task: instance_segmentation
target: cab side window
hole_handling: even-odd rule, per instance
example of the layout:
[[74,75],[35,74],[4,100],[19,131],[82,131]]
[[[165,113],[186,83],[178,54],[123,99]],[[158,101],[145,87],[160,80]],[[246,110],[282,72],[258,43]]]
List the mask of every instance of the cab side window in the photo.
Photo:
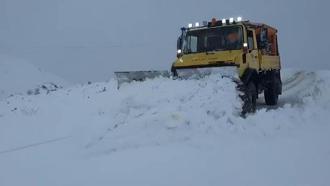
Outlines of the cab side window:
[[263,55],[267,55],[274,56],[278,55],[277,38],[276,30],[269,28],[259,28],[257,31],[257,37],[258,49],[260,49]]
[[249,30],[247,32],[248,48],[250,50],[255,49],[253,35],[253,31]]

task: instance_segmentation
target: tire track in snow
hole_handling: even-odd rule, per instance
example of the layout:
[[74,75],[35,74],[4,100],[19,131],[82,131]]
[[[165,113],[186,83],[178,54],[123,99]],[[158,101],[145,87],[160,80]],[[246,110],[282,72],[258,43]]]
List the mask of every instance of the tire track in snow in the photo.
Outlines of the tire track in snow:
[[317,78],[315,73],[313,72],[299,72],[296,76],[295,80],[288,83],[284,84],[283,89],[283,97],[285,98],[289,98],[295,100],[300,100],[307,95],[309,95],[312,90],[317,86]]
[[287,91],[295,87],[299,84],[305,79],[305,75],[304,72],[300,71],[301,72],[298,72],[293,75],[285,81],[283,83],[283,92]]
[[[309,95],[309,93],[316,85],[317,77],[315,72],[311,72],[299,71],[294,73],[287,78],[283,81],[283,87],[282,94],[279,98],[279,102],[277,106],[269,106],[265,105],[263,101],[259,101],[259,109],[264,109],[262,108],[271,109],[276,109],[282,107],[286,104],[290,104],[294,105],[302,103],[303,98],[307,95]],[[260,96],[261,100],[264,99],[264,95]]]

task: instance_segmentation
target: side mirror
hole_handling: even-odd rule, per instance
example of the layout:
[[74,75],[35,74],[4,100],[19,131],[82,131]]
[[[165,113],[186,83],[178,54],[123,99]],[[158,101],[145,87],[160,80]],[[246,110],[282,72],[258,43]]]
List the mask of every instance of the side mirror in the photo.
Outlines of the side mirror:
[[243,53],[246,54],[247,54],[249,50],[248,47],[248,43],[244,43],[243,46]]
[[177,50],[181,49],[182,45],[182,37],[180,36],[177,40]]

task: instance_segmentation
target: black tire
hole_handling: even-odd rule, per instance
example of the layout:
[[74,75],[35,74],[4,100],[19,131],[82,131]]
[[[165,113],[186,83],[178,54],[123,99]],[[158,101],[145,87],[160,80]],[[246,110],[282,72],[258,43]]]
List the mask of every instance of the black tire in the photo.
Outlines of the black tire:
[[275,84],[271,85],[264,90],[264,96],[266,105],[272,106],[277,105],[279,94],[278,96],[278,92],[275,87],[274,85]]
[[254,113],[256,110],[257,91],[257,89],[255,83],[252,81],[251,81],[247,84],[245,94],[243,101],[244,102],[243,105],[242,114],[244,115],[248,113]]
[[269,82],[266,86],[264,92],[264,96],[266,105],[272,106],[277,105],[278,101],[279,94],[281,94],[282,85],[281,82],[280,73],[277,73],[273,71],[274,72],[270,72],[269,77]]

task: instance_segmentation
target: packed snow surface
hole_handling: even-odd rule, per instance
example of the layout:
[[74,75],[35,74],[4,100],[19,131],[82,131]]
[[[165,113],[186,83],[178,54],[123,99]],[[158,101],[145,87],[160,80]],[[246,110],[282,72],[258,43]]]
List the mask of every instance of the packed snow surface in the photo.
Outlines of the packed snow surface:
[[241,101],[235,89],[235,85],[231,80],[214,75],[198,80],[174,80],[162,78],[124,84],[118,90],[116,81],[78,86],[32,96],[20,95],[10,97],[0,102],[0,184],[5,186],[36,185],[58,186],[123,185],[181,185],[208,185],[285,186],[326,186],[330,184],[330,71],[309,72],[288,70],[283,72],[283,94],[280,98],[278,107],[269,107],[264,105],[262,95],[259,99],[258,111],[245,118],[240,117]]

